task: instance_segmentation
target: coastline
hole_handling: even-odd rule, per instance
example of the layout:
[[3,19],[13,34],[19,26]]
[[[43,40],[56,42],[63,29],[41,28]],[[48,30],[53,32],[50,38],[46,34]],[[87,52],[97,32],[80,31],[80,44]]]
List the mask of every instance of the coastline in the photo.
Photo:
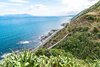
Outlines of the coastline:
[[42,35],[39,37],[40,41],[44,40],[43,41],[43,42],[51,36],[56,32],[56,33],[60,31],[62,29],[69,23],[70,23],[71,19],[71,16],[70,18],[66,20],[66,18],[63,19],[60,24],[59,28],[49,30],[46,34]]
[[[58,29],[53,29],[46,33],[48,34],[44,35],[40,35],[45,38],[43,40],[42,42],[40,39],[41,42],[37,47],[30,49],[27,50],[32,50],[34,52],[40,48],[42,48],[44,44],[46,44],[52,37],[56,35],[56,33],[57,33],[64,28],[67,24],[68,22],[69,24],[70,20],[66,20],[68,21],[64,20],[60,25]],[[3,57],[6,57],[12,54],[13,53],[3,53],[5,54],[1,55],[1,60],[5,58]],[[15,50],[15,53],[21,53],[21,51],[16,52]],[[42,37],[40,37],[40,38],[41,38]]]
[[[34,52],[40,48],[41,48],[53,37],[60,31],[64,28],[65,28],[65,27],[70,21],[71,20],[64,22],[61,24],[59,29],[58,29],[49,36],[44,40],[43,39],[43,43],[42,41],[41,44],[35,48],[34,49],[30,49]],[[44,37],[46,36],[48,35],[44,35]],[[55,30],[54,28],[53,30]],[[48,33],[49,33],[49,32],[48,31]]]
[[67,23],[63,23],[61,24],[59,29],[53,29],[46,33],[48,34],[44,35],[40,35],[42,36],[38,39],[40,39],[41,43],[44,42],[52,37],[54,36],[52,35],[54,35],[62,29],[67,25]]
[[[55,34],[61,30],[62,29],[58,29],[54,32],[52,32],[52,34],[48,36],[49,35],[43,35],[44,38],[46,36],[48,38],[46,38],[41,42],[40,43],[37,47],[30,49],[27,50],[32,50],[34,52],[40,48],[50,40]],[[5,54],[1,55],[1,59],[0,62],[2,62],[2,59],[5,59],[3,58],[9,56],[13,53],[3,53]],[[13,51],[16,53],[21,53],[21,51]],[[49,32],[51,31],[47,32],[47,33],[51,33]],[[54,30],[54,29],[53,28],[53,30]]]

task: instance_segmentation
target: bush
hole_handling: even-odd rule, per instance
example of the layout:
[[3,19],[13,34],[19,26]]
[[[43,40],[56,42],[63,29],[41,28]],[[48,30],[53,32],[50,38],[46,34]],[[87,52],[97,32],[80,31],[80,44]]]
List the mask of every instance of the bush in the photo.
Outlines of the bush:
[[76,33],[71,36],[70,36],[66,38],[61,42],[57,45],[59,46],[55,46],[60,49],[64,49],[66,52],[70,52],[71,53],[76,57],[80,59],[86,60],[84,59],[89,58],[91,58],[93,60],[98,58],[99,60],[100,58],[100,53],[99,55],[100,51],[100,43],[98,43],[92,42],[92,35],[88,33],[84,32],[86,33]]
[[69,32],[75,32],[73,33],[78,32],[86,32],[90,29],[87,27],[83,27],[85,26],[81,27],[74,27],[70,29],[71,28],[68,28]]
[[100,66],[99,62],[100,64],[100,60],[96,60],[95,62],[91,63],[86,63],[83,61],[77,59],[73,57],[61,56],[59,55],[55,57],[56,56],[52,56],[48,57],[44,55],[42,55],[38,56],[34,55],[35,54],[30,51],[24,51],[24,52],[17,54],[13,53],[12,55],[5,58],[2,62],[1,64],[0,62],[0,67],[99,67]]
[[99,32],[98,28],[94,27],[92,31],[93,34],[94,32],[94,34]]
[[100,39],[100,33],[97,33],[97,38]]
[[84,32],[88,31],[89,28],[87,27],[79,27],[75,29],[73,29],[80,32]]
[[92,15],[86,15],[85,18],[86,16],[86,20],[88,20],[90,22],[94,22],[95,21],[95,17]]
[[36,57],[37,56],[44,55],[48,57],[53,56],[59,56],[57,55],[65,56],[66,54],[64,50],[58,49],[49,49],[51,50],[43,49],[39,49],[39,50],[35,52]]

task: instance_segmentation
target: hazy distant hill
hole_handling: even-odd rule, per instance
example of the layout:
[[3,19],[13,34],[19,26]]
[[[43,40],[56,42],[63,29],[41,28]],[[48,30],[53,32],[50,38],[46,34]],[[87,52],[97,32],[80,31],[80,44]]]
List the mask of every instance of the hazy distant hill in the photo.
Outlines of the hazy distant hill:
[[22,17],[32,17],[32,15],[26,14],[11,14],[13,15],[8,15],[0,16],[2,18],[3,17],[4,18],[15,17],[16,18],[17,17],[21,18]]

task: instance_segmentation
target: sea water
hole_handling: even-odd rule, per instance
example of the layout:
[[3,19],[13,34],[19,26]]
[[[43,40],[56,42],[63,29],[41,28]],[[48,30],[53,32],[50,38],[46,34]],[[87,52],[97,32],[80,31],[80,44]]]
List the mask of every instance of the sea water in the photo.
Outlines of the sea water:
[[18,50],[26,48],[27,49],[31,49],[37,47],[40,43],[39,37],[42,35],[43,35],[49,31],[53,29],[59,29],[62,23],[65,22],[71,18],[71,16],[65,17],[57,16],[59,17],[55,16],[57,17],[44,17],[28,16],[24,17],[14,16],[1,16],[0,19],[0,55],[4,54],[5,53],[11,52],[11,50],[18,51]]

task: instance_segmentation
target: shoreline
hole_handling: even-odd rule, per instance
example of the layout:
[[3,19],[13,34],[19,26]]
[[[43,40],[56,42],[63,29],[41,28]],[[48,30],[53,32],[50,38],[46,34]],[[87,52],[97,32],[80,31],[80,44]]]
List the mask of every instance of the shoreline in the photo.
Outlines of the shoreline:
[[62,29],[69,23],[70,23],[71,19],[67,20],[69,19],[66,20],[65,18],[60,24],[59,28],[49,30],[47,33],[48,34],[44,34],[39,37],[40,42],[42,39],[43,41],[43,42],[51,36],[56,32]]
[[[65,28],[65,27],[70,21],[70,20],[66,22],[62,22],[64,23],[60,24],[60,28],[58,29],[56,29],[58,30],[54,32],[44,40],[43,41],[40,45],[33,49],[30,49],[34,52],[40,48],[42,48],[44,44],[46,44],[52,37],[56,35],[56,33],[58,33],[60,31],[64,28]],[[45,35],[44,34],[44,36],[45,36]]]
[[46,33],[48,34],[41,35],[39,38],[39,39],[41,42],[42,43],[43,42],[54,33],[59,30],[57,29],[53,29],[48,32]]
[[[65,21],[65,19],[60,25],[58,29],[52,29],[48,32],[46,33],[48,34],[42,35],[40,36],[39,40],[41,41],[39,45],[37,47],[29,49],[27,50],[30,50],[34,52],[37,50],[39,49],[37,48],[40,48],[49,41],[52,37],[66,26],[70,21],[70,20]],[[13,53],[3,53],[5,54],[1,55],[1,60],[5,58],[3,57],[6,57],[12,54]],[[14,51],[15,53],[19,53],[23,51],[17,51],[19,52]],[[41,39],[42,38],[44,39]]]

